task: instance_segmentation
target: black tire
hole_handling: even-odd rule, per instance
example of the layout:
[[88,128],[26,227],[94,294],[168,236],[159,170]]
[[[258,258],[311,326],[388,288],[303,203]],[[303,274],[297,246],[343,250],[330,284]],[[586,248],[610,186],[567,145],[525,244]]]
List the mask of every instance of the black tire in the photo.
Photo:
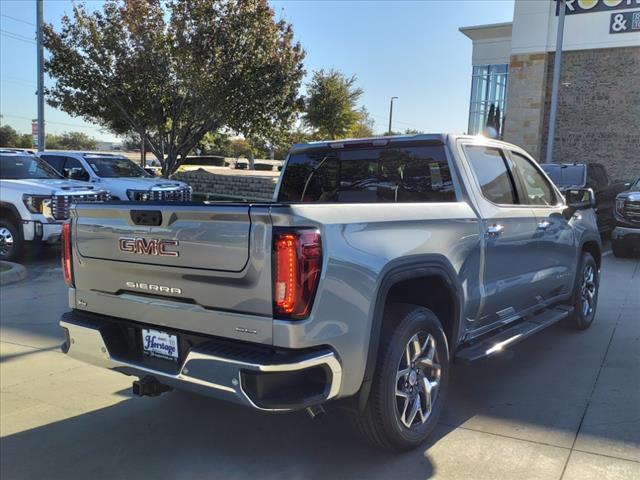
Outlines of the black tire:
[[[595,317],[597,307],[599,288],[600,273],[592,254],[583,251],[576,278],[571,304],[575,308],[570,319],[570,323],[578,330],[584,330],[590,327]],[[588,272],[592,272],[592,280],[587,281]],[[585,289],[591,290],[592,294],[591,296]],[[589,303],[588,309],[585,305],[585,301]]]
[[[371,392],[364,411],[354,415],[353,419],[356,429],[366,441],[378,448],[395,451],[404,451],[418,447],[425,441],[437,424],[446,398],[449,374],[449,355],[446,337],[439,320],[433,312],[423,307],[405,304],[400,304],[389,307],[385,313],[385,325],[396,325],[389,331],[383,331]],[[428,346],[429,352],[435,347],[435,360],[439,365],[439,385],[433,390],[435,398],[430,412],[425,417],[425,399],[424,386],[421,379],[435,380],[438,370],[432,367],[420,366],[415,368],[417,375],[410,373],[398,380],[398,370],[414,370],[410,367],[406,368],[405,348],[415,335]],[[415,388],[412,400],[406,398],[407,406],[418,397],[420,409],[411,421],[410,429],[402,421],[409,421],[411,410],[404,414],[400,411],[405,400],[396,393],[399,384],[403,385],[402,394],[408,393],[408,388]],[[436,344],[430,344],[429,335]]]
[[24,252],[24,242],[20,231],[17,225],[13,222],[2,219],[0,222],[0,260],[11,261],[16,261],[20,259]]
[[611,241],[611,245],[612,251],[614,256],[620,258],[626,258],[631,256],[631,249],[625,247],[617,241],[613,240]]

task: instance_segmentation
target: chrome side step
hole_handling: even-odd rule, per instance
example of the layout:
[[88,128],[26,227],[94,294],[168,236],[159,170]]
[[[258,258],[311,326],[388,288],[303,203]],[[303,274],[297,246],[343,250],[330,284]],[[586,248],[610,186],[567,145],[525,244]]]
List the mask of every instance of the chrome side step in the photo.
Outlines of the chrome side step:
[[494,335],[478,340],[463,347],[456,354],[455,359],[463,363],[469,363],[501,352],[543,329],[558,322],[567,317],[572,313],[573,307],[561,305],[544,311],[504,330]]

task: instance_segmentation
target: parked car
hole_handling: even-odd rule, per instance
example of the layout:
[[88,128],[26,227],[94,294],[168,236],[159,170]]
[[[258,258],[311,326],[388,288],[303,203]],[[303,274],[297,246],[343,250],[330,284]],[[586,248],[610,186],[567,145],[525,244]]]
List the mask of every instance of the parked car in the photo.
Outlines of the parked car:
[[178,201],[192,201],[192,190],[190,186],[183,182],[154,177],[137,164],[123,156],[111,154],[63,151],[59,152],[46,151],[37,154],[48,164],[67,178],[98,183],[102,187],[109,190],[114,200],[137,201],[155,201],[159,200]]
[[238,159],[235,161],[234,168],[236,169],[240,169],[245,170],[249,169],[249,161],[245,159]]
[[12,149],[0,149],[0,259],[11,261],[17,260],[23,255],[26,243],[54,243],[59,241],[63,222],[69,218],[69,208],[77,202],[90,202],[105,201],[109,199],[108,192],[88,183],[65,179],[43,161],[27,151]]
[[611,232],[614,226],[614,217],[613,213],[616,195],[630,185],[620,181],[612,181],[609,176],[604,165],[598,163],[580,164],[559,164],[545,163],[540,165],[551,179],[562,192],[574,188],[590,188],[594,191],[597,205],[597,214],[599,231],[604,234]]
[[612,233],[611,242],[613,254],[617,257],[627,257],[633,254],[634,249],[640,250],[640,176],[631,186],[628,190],[621,193],[616,197],[616,205],[614,214],[615,218],[615,227]]
[[133,388],[135,395],[156,395],[172,388],[191,390],[267,412],[307,409],[313,417],[322,412],[322,403],[341,399],[366,439],[383,448],[401,450],[419,446],[435,427],[445,404],[451,361],[471,362],[499,353],[562,319],[583,330],[593,324],[598,298],[601,246],[591,189],[570,189],[566,200],[530,156],[517,146],[494,140],[446,134],[406,136],[295,145],[290,151],[273,202],[257,203],[157,204],[144,208],[115,203],[105,206],[78,205],[66,235],[71,235],[62,254],[71,310],[60,319],[67,338],[62,350],[71,357],[138,377]]

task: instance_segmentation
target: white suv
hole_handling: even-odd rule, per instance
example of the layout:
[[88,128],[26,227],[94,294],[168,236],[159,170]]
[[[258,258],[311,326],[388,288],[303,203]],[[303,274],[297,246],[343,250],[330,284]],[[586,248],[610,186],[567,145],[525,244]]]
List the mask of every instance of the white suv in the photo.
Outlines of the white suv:
[[72,179],[99,183],[101,187],[106,188],[111,193],[113,200],[136,201],[192,201],[192,190],[190,186],[183,182],[158,178],[151,175],[138,165],[122,155],[66,151],[62,152],[54,152],[46,151],[37,154],[52,167],[66,177]]
[[69,218],[69,211],[72,203],[110,200],[108,191],[84,182],[65,179],[36,156],[27,151],[12,149],[0,149],[0,260],[17,260],[22,255],[26,242],[38,242],[53,243],[59,240],[63,223]]

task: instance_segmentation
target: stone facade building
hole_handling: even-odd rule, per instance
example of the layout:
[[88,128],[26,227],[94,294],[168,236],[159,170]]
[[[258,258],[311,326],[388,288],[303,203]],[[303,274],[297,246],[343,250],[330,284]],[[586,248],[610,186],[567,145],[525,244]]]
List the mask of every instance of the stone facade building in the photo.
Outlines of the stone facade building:
[[[555,141],[551,160],[558,163],[603,163],[613,177],[623,179],[640,176],[640,0],[566,0],[566,11]],[[500,135],[506,140],[522,146],[541,162],[546,161],[547,138],[559,8],[555,0],[515,0],[513,22],[460,28],[461,32],[473,41],[473,74],[468,133],[476,134],[484,132],[488,116],[499,106],[500,117],[497,123]]]

